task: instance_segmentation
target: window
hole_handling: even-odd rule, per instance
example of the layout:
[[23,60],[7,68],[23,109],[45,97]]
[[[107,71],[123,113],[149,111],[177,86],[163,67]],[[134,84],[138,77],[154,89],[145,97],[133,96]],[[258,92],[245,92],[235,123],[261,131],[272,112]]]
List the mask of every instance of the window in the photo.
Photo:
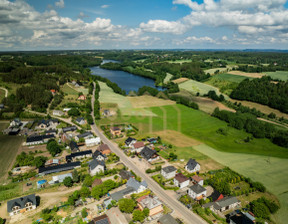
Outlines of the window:
[[12,209],[12,211],[16,211],[20,209],[20,207],[18,206],[14,206]]

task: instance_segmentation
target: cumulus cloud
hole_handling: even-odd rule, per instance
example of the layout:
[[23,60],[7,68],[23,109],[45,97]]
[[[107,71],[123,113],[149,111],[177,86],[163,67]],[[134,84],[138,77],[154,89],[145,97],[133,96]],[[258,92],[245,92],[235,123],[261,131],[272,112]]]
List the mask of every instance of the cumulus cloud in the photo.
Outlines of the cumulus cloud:
[[164,20],[149,20],[148,23],[141,23],[140,26],[141,29],[146,32],[165,33],[181,34],[185,32],[186,31],[186,27],[181,22],[173,21],[172,22]]
[[110,5],[102,5],[101,8],[105,9],[110,7]]
[[60,0],[59,2],[55,2],[55,6],[59,8],[64,8],[65,6],[64,0]]

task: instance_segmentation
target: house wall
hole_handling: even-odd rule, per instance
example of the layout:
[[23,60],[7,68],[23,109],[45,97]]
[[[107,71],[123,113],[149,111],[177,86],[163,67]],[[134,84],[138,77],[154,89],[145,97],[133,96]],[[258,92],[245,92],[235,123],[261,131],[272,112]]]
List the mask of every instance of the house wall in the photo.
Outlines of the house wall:
[[90,168],[90,174],[93,176],[95,176],[97,173],[104,172],[104,167],[99,165],[92,170]]
[[159,159],[159,156],[156,157],[148,160],[148,162],[150,162],[155,161]]
[[132,150],[133,148],[135,152],[136,151],[138,153],[139,153],[145,148],[143,147],[135,149],[133,146]]
[[161,170],[161,174],[165,179],[169,179],[174,178],[176,174],[176,170],[172,172],[168,173],[167,173],[163,170]]
[[206,198],[207,191],[202,192],[199,194],[197,194],[189,188],[188,190],[188,194],[191,198],[196,199],[202,196],[203,194]]
[[[12,211],[8,214],[11,216],[12,216],[22,213],[22,209],[24,213],[26,210],[26,208],[21,209],[21,208],[18,210]],[[29,211],[36,209],[36,205],[32,205],[32,207]],[[16,212],[16,214],[13,213]]]
[[146,187],[142,185],[141,185],[136,192],[136,193],[140,193],[146,190]]
[[185,181],[181,183],[180,184],[180,189],[188,186],[189,184],[189,180]]
[[31,142],[27,143],[26,141],[26,145],[36,145],[45,143],[42,141],[34,141],[36,142]]
[[153,216],[157,214],[162,213],[164,211],[162,205],[160,205],[150,210],[149,215],[149,216]]
[[187,165],[186,164],[185,168],[188,172],[193,173],[199,171],[200,171],[200,166],[198,163],[195,168],[192,170],[188,169]]

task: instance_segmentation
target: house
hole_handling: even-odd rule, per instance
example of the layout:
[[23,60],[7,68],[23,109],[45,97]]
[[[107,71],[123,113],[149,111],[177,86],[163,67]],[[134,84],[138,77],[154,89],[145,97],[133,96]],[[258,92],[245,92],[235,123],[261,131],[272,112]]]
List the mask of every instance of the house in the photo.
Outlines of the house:
[[84,125],[86,123],[84,118],[82,117],[78,117],[76,120],[76,122],[80,125]]
[[63,133],[61,136],[61,142],[65,143],[71,141],[72,137],[72,136],[66,133]]
[[137,142],[138,141],[134,138],[128,137],[125,141],[125,146],[128,147],[132,147],[133,144]]
[[140,153],[144,148],[145,147],[144,142],[137,142],[132,145],[132,150],[130,151],[137,151],[135,152]]
[[69,143],[69,146],[71,150],[72,153],[75,153],[80,151],[80,150],[76,142],[72,141]]
[[123,179],[129,180],[131,178],[135,178],[133,174],[129,171],[123,169],[121,170],[120,170],[119,174],[122,179],[125,180]]
[[103,174],[106,168],[105,162],[103,161],[99,161],[95,159],[93,160],[89,163],[89,173],[93,176],[94,176],[98,173],[103,172]]
[[104,161],[107,157],[100,152],[101,151],[96,150],[93,154],[93,159],[95,159],[99,161]]
[[175,177],[177,169],[173,166],[168,166],[161,169],[161,175],[166,179],[170,179]]
[[0,104],[0,110],[3,109],[4,109],[4,104]]
[[77,168],[81,166],[81,164],[78,160],[77,162],[75,162],[63,164],[58,165],[49,167],[40,167],[38,170],[39,175],[44,175],[52,173],[60,172],[70,170],[74,170],[72,169]]
[[10,199],[7,203],[7,210],[10,216],[16,215],[28,211],[36,209],[37,205],[35,193],[30,195],[21,197],[11,200]]
[[87,158],[91,158],[92,156],[92,150],[85,150],[87,151],[83,151],[72,153],[71,154],[66,156],[66,162],[69,163],[73,161],[79,160]]
[[121,134],[121,129],[119,127],[113,126],[110,128],[110,132],[112,136],[120,136]]
[[189,178],[184,175],[181,173],[177,173],[174,178],[174,185],[180,188],[181,189],[188,186],[189,184]]
[[57,130],[50,129],[52,130],[46,130],[45,133],[47,135],[55,135],[56,137],[57,133]]
[[38,129],[48,129],[51,127],[57,128],[56,127],[59,123],[58,119],[54,119],[44,120],[44,119],[38,122]]
[[101,141],[100,137],[97,137],[93,138],[85,139],[85,142],[86,146],[91,147],[97,145],[98,145],[102,142]]
[[201,185],[202,187],[204,183],[204,180],[200,177],[197,175],[195,175],[191,177],[191,179],[192,183]]
[[152,144],[154,144],[158,142],[157,138],[147,138],[147,141]]
[[68,174],[64,174],[56,176],[52,176],[52,181],[49,181],[49,183],[50,185],[58,183],[62,183],[66,177],[70,177],[73,178],[72,175],[72,173],[66,173]]
[[134,189],[134,193],[140,193],[147,189],[148,185],[147,185],[146,181],[142,181],[141,183],[136,180],[137,179],[131,178],[127,181],[126,186],[127,187],[132,187]]
[[208,203],[203,205],[204,208],[210,208],[211,210],[217,212],[215,211],[221,212],[239,207],[241,206],[241,203],[236,197],[232,196],[226,196],[228,197],[224,197],[224,198],[214,202]]
[[122,190],[116,192],[112,194],[111,193],[111,198],[116,201],[118,201],[123,198],[134,193],[135,192],[134,188],[130,187],[127,187]]
[[232,224],[255,224],[256,222],[256,221],[255,217],[254,217],[247,212],[241,212],[241,211],[237,213],[238,212],[233,211],[233,212],[229,214],[229,219],[228,217],[229,222],[227,223]]
[[85,139],[84,140],[91,138],[93,138],[94,137],[92,133],[93,132],[85,132],[85,133],[77,135],[76,137],[75,135],[75,139],[77,142],[81,139]]
[[55,93],[56,95],[56,90],[55,89],[51,89],[50,91],[54,97]]
[[106,109],[105,109],[102,114],[102,115],[106,117],[111,116],[110,110]]
[[26,141],[26,145],[34,145],[43,144],[47,142],[48,142],[49,139],[55,138],[55,136],[53,135],[42,135],[40,136],[31,136],[27,137]]
[[150,217],[161,214],[164,210],[163,209],[162,202],[155,196],[146,195],[137,199],[137,203],[140,210],[142,211],[145,209],[143,208],[148,208],[150,210],[149,215]]
[[21,120],[19,118],[15,118],[15,120],[14,118],[12,122],[11,120],[9,127],[20,127],[22,124]]
[[206,198],[207,190],[202,186],[198,184],[196,184],[188,188],[188,194],[192,199],[197,200],[205,199]]
[[159,155],[158,155],[156,150],[152,150],[152,149],[146,146],[145,146],[143,150],[140,153],[140,154],[143,158],[149,162],[151,162],[159,159]]
[[161,224],[178,224],[178,222],[169,214],[167,214],[163,216],[158,220],[158,222],[156,223]]
[[63,133],[72,132],[77,130],[77,127],[75,126],[72,126],[68,127],[62,128]]
[[128,222],[125,217],[123,213],[120,211],[118,207],[113,207],[106,212],[106,213],[110,220],[111,224],[128,224]]
[[50,159],[46,161],[45,166],[46,167],[57,165],[61,164],[60,163],[59,159]]
[[88,223],[89,224],[114,224],[112,223],[111,223],[107,215],[105,214],[103,215],[102,215],[92,219],[93,220]]
[[81,100],[86,100],[86,96],[85,95],[81,95],[76,99]]
[[92,183],[91,187],[92,185],[92,188],[96,186],[101,185],[103,183],[101,179],[96,178]]
[[102,206],[106,209],[108,209],[108,207],[112,202],[112,198],[106,198],[108,199],[104,199]]
[[111,151],[108,145],[106,144],[102,144],[98,147],[97,151],[98,150],[104,155],[108,155],[112,152]]
[[189,159],[188,163],[186,164],[185,168],[188,172],[192,173],[200,171],[200,164],[193,159]]
[[211,198],[213,202],[220,200],[224,198],[223,194],[222,194],[216,190],[214,189],[213,193],[210,195],[210,199]]
[[56,116],[60,116],[60,117],[64,115],[65,113],[63,111],[59,110],[53,110],[53,115]]

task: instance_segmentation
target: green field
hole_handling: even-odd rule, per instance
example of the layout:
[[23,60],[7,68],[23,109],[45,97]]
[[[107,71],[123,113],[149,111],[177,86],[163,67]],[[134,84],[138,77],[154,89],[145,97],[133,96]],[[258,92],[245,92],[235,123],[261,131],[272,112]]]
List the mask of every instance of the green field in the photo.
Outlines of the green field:
[[267,75],[274,79],[280,79],[278,80],[288,81],[288,71],[278,71],[274,72],[265,72]]
[[222,72],[227,72],[227,68],[214,68],[210,69],[204,70],[205,74],[208,74],[209,72],[210,75],[214,74],[217,70],[221,73]]
[[67,83],[62,87],[62,89],[61,90],[65,93],[69,95],[78,95],[78,92],[74,89],[68,86]]
[[[194,94],[195,96],[198,93],[200,93],[200,95],[204,95],[208,93],[210,90],[214,90],[218,96],[219,95],[222,93],[218,90],[218,88],[212,86],[204,83],[198,82],[194,80],[189,80],[180,84],[179,83],[179,88],[182,89],[186,90]],[[227,96],[223,96],[227,99],[229,99],[229,97]]]
[[239,83],[244,80],[248,78],[251,79],[253,79],[248,77],[237,75],[233,75],[225,73],[221,73],[223,74],[219,74],[212,77],[214,79],[216,79],[226,81]]
[[169,61],[167,61],[165,62],[172,63],[181,63],[179,64],[185,63],[189,63],[193,61],[190,59],[185,59],[181,60]]
[[4,99],[5,95],[5,91],[2,89],[0,89],[0,102]]
[[288,159],[253,155],[246,154],[232,153],[221,152],[214,149],[204,144],[198,146],[194,146],[194,150],[195,149],[220,163],[229,167],[235,171],[247,177],[250,177],[252,180],[261,182],[266,186],[267,190],[277,196],[280,201],[281,208],[277,214],[273,216],[274,220],[278,223],[282,224],[287,223],[288,205],[288,177],[287,179],[288,171]]
[[164,78],[164,83],[168,83],[173,76],[172,74],[167,73],[165,79]]

